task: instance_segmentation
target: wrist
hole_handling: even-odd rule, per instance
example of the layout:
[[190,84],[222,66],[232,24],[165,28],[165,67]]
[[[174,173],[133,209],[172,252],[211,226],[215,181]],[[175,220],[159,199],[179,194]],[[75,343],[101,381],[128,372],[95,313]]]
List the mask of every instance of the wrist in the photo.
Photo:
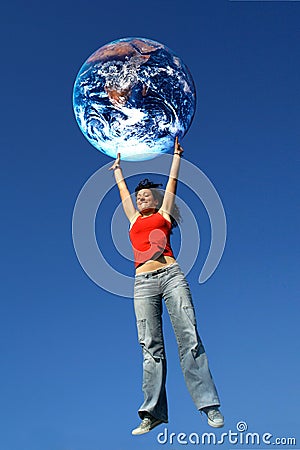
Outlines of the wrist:
[[181,157],[182,155],[182,153],[178,152],[174,152],[174,155],[177,155]]

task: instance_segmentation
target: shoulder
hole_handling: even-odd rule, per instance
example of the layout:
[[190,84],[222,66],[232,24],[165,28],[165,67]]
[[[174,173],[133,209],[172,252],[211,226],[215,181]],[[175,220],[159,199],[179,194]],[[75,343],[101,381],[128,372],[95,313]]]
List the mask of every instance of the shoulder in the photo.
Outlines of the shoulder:
[[171,222],[171,218],[170,215],[163,210],[161,209],[159,209],[157,213],[161,215],[163,218],[169,222]]
[[141,215],[137,210],[136,212],[133,216],[130,221],[130,230],[134,224]]

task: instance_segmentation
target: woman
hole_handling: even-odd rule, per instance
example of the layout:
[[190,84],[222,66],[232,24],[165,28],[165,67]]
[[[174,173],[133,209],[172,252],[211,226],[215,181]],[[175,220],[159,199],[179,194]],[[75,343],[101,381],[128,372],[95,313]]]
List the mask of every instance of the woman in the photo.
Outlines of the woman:
[[136,187],[136,209],[133,203],[120,167],[120,153],[110,170],[114,170],[115,179],[118,186],[125,214],[130,222],[130,239],[133,247],[136,270],[134,292],[134,305],[137,323],[138,336],[143,352],[143,383],[144,401],[138,412],[142,420],[139,426],[132,431],[133,435],[146,433],[163,422],[168,422],[167,402],[165,386],[166,376],[166,362],[162,329],[162,299],[164,299],[177,340],[181,366],[187,387],[198,410],[203,411],[207,414],[208,424],[214,427],[223,427],[224,419],[219,409],[220,401],[209,368],[204,348],[197,331],[194,309],[188,284],[176,261],[170,245],[170,237],[176,206],[174,202],[181,157],[183,150],[176,137],[174,148],[174,154],[169,176],[162,202],[160,202],[158,192],[155,188],[159,186],[146,179]]

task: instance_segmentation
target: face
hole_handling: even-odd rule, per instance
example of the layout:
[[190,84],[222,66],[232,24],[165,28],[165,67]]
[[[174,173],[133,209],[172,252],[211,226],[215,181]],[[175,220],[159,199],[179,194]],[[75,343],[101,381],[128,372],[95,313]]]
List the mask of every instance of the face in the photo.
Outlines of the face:
[[155,210],[158,204],[158,200],[154,198],[151,190],[149,189],[143,189],[139,191],[138,191],[136,199],[137,207],[140,212],[144,211],[145,212],[148,210]]

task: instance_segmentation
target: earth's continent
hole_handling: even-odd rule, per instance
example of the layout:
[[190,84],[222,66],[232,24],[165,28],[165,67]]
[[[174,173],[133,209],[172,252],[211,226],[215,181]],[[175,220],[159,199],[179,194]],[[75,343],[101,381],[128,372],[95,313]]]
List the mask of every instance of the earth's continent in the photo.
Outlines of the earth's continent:
[[163,44],[144,38],[126,38],[114,41],[100,48],[92,54],[82,66],[76,78],[73,95],[73,104],[76,119],[81,130],[90,143],[99,150],[114,158],[119,151],[123,160],[138,161],[152,158],[173,148],[175,136],[182,138],[190,126],[194,115],[196,102],[194,82],[186,65],[169,49]]

